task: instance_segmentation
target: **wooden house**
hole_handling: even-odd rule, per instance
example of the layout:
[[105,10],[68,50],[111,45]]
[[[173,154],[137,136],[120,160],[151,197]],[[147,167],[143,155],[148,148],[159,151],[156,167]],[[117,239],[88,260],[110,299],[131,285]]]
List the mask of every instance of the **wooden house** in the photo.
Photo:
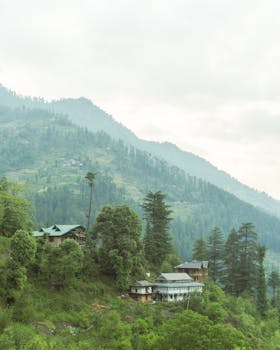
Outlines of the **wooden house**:
[[175,267],[175,268],[178,272],[182,272],[186,273],[190,276],[192,277],[195,282],[203,282],[203,280],[207,275],[208,277],[208,261],[200,261],[195,260],[191,261],[187,261]]
[[73,239],[82,245],[85,241],[85,229],[83,226],[79,225],[54,225],[47,228],[42,228],[38,231],[34,231],[33,234],[34,237],[38,238],[42,237],[46,237],[49,243],[55,246],[59,246],[64,240],[68,238]]
[[185,300],[189,298],[190,294],[195,293],[201,293],[204,285],[202,283],[194,282],[192,278],[188,274],[184,273],[161,273],[157,278],[153,284],[153,295],[155,300],[162,301],[172,302],[181,301]]
[[141,302],[147,302],[152,301],[152,283],[149,282],[145,280],[140,280],[142,281],[138,281],[130,286],[130,290],[129,295],[134,299]]

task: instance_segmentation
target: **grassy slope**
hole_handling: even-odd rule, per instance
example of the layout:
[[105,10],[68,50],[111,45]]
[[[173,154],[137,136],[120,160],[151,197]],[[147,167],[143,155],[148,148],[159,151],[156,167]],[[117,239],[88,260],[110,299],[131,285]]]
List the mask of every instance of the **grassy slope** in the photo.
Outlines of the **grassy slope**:
[[[65,349],[69,350],[110,349],[126,350],[133,349],[146,349],[153,350],[153,342],[163,335],[162,326],[182,313],[188,307],[196,313],[210,318],[214,325],[231,325],[241,332],[236,335],[240,337],[243,335],[250,345],[247,349],[271,350],[276,348],[273,344],[279,340],[277,314],[271,311],[267,320],[260,320],[253,305],[248,301],[241,298],[237,299],[228,297],[216,286],[209,284],[205,290],[203,297],[194,297],[189,304],[183,303],[167,303],[145,304],[138,303],[127,297],[122,298],[116,289],[112,280],[99,274],[92,278],[77,279],[72,288],[61,291],[57,291],[47,287],[35,280],[29,279],[28,285],[15,305],[8,310],[0,302],[0,349],[11,350],[16,348],[5,344],[5,333],[9,338],[9,344],[17,339],[18,344],[24,344],[25,341],[33,345],[25,348],[29,350],[43,350],[47,349],[58,350]],[[9,240],[0,238],[0,266],[3,266],[5,258],[9,255]],[[180,338],[188,335],[175,332],[173,335]],[[2,330],[6,331],[2,337]]]

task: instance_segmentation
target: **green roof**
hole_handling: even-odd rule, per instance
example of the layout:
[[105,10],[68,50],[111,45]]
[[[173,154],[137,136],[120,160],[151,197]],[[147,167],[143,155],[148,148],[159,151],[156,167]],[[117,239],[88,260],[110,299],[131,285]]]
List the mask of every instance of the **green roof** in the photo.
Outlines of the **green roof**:
[[84,227],[80,225],[54,225],[47,228],[42,228],[38,231],[33,231],[33,236],[36,237],[43,237],[45,234],[50,236],[51,237],[58,237],[63,236],[80,227],[84,229]]

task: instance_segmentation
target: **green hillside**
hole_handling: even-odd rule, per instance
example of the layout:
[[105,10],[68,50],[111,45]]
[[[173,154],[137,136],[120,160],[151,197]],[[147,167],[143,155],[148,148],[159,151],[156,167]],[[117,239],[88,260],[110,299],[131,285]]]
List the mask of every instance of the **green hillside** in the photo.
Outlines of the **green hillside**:
[[280,201],[270,197],[265,193],[257,191],[241,183],[226,173],[218,169],[206,160],[188,152],[180,150],[177,146],[169,143],[162,143],[145,141],[140,139],[123,125],[117,122],[109,115],[90,101],[84,98],[74,99],[62,99],[57,101],[47,102],[42,99],[19,96],[0,85],[0,105],[16,108],[20,108],[24,106],[28,108],[37,108],[49,110],[64,115],[68,115],[72,122],[81,127],[85,127],[90,131],[94,132],[103,131],[110,135],[115,140],[122,140],[125,144],[130,145],[138,149],[149,153],[166,161],[171,165],[177,166],[182,169],[188,174],[202,179],[213,184],[222,189],[233,194],[240,199],[260,208],[270,214],[280,217]]
[[0,157],[1,161],[0,176],[6,176],[10,179],[27,183],[28,197],[33,201],[36,211],[37,226],[59,223],[85,223],[88,201],[88,186],[84,176],[89,171],[97,172],[94,193],[94,217],[104,204],[127,204],[134,209],[142,216],[140,205],[147,192],[160,190],[167,194],[167,199],[174,211],[171,232],[177,251],[183,258],[190,257],[193,241],[200,236],[206,236],[214,226],[220,226],[227,235],[232,227],[239,227],[242,222],[253,222],[262,242],[273,252],[280,252],[280,222],[277,218],[270,216],[224,191],[198,178],[186,175],[184,171],[174,166],[170,166],[164,161],[148,153],[113,139],[104,132],[92,133],[71,123],[66,117],[45,110],[21,108],[13,109],[1,106],[0,111]]
[[[49,256],[54,257],[57,248],[52,248],[47,244],[35,243],[37,253],[26,267],[25,273],[28,278],[23,282],[18,280],[12,284],[15,289],[20,281],[22,285],[17,291],[16,297],[12,304],[7,304],[6,295],[11,293],[11,288],[7,290],[8,275],[14,271],[7,272],[11,259],[6,258],[12,254],[12,239],[0,237],[0,350],[87,350],[91,349],[110,350],[173,350],[189,349],[212,350],[220,349],[229,350],[245,349],[264,350],[275,350],[279,341],[279,315],[276,308],[267,310],[267,318],[261,318],[254,304],[251,300],[240,297],[238,298],[227,295],[217,286],[208,281],[202,295],[194,295],[191,300],[178,303],[152,303],[144,304],[137,302],[125,295],[121,295],[113,280],[100,273],[95,266],[93,275],[80,268],[64,287],[59,289],[49,281],[50,276],[60,274],[67,261],[67,250],[57,256],[62,260],[56,259],[56,264],[49,264]],[[67,273],[71,273],[71,269],[66,269]],[[77,244],[72,241],[77,248]]]

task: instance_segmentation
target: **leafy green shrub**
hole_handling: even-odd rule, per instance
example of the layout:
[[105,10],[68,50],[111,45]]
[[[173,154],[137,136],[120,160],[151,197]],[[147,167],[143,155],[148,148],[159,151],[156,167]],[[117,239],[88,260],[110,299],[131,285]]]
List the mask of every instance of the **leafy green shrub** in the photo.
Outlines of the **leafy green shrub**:
[[10,324],[11,320],[11,310],[7,308],[0,308],[0,332],[1,332]]
[[4,331],[0,336],[0,350],[49,350],[49,346],[43,337],[36,333],[32,328],[17,323],[8,327]]

